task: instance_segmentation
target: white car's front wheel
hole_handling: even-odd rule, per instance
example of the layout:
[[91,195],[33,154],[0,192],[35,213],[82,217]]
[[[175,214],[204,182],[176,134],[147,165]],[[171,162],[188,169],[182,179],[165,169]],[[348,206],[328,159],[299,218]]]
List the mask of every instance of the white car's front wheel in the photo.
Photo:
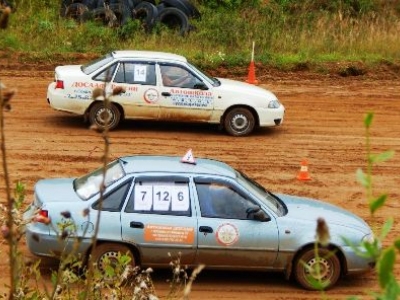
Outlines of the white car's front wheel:
[[229,111],[226,115],[224,119],[224,127],[227,132],[231,135],[236,136],[244,136],[250,134],[253,130],[255,126],[255,120],[254,116],[251,111],[247,109],[242,107],[237,107],[239,108],[234,108]]
[[105,107],[104,102],[96,102],[90,109],[89,116],[89,120],[91,125],[103,130],[107,125],[109,130],[111,130],[117,127],[120,121],[121,117],[121,113],[116,105],[109,103],[109,107]]

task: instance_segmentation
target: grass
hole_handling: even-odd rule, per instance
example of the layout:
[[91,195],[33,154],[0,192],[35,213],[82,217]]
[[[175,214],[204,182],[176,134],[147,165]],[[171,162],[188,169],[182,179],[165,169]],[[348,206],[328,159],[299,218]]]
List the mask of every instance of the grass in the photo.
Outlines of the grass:
[[307,6],[297,7],[295,13],[279,8],[273,1],[255,6],[242,6],[238,9],[228,8],[210,8],[204,5],[197,5],[202,14],[201,20],[190,20],[197,29],[184,37],[156,26],[152,33],[147,33],[140,29],[136,21],[132,21],[122,27],[110,28],[91,22],[79,24],[72,20],[59,17],[59,1],[50,2],[47,7],[36,1],[19,1],[17,10],[11,17],[8,30],[2,32],[0,39],[0,48],[15,52],[40,53],[34,60],[45,60],[57,55],[61,55],[72,52],[101,54],[116,49],[137,49],[173,52],[184,55],[201,67],[214,67],[222,64],[233,65],[246,65],[250,59],[253,40],[255,44],[255,60],[263,64],[281,67],[307,63],[311,64],[324,62],[347,61],[356,61],[372,65],[385,61],[397,64],[400,59],[400,36],[398,32],[400,25],[399,12],[394,8],[377,9],[354,16],[341,10],[331,11],[315,9],[311,11],[307,10]]

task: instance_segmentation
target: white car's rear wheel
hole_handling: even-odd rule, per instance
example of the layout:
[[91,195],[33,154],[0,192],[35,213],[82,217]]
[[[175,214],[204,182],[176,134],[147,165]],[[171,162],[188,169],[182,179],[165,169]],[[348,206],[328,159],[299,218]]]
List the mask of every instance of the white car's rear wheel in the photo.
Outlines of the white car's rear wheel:
[[91,124],[101,129],[105,129],[106,125],[108,125],[108,128],[111,130],[117,127],[120,121],[121,114],[117,106],[111,103],[110,102],[109,107],[106,108],[103,102],[96,102],[91,108],[89,114],[89,120]]
[[239,107],[240,108],[234,108],[229,111],[226,115],[224,119],[224,125],[225,129],[230,135],[237,136],[244,136],[250,134],[253,130],[255,126],[255,119],[253,113],[247,109]]
[[294,275],[297,282],[303,287],[310,290],[315,290],[319,289],[314,282],[316,282],[324,288],[322,289],[328,289],[335,285],[341,274],[341,267],[340,262],[336,254],[331,250],[324,248],[319,248],[316,253],[315,248],[309,248],[301,253],[297,258],[294,264]]

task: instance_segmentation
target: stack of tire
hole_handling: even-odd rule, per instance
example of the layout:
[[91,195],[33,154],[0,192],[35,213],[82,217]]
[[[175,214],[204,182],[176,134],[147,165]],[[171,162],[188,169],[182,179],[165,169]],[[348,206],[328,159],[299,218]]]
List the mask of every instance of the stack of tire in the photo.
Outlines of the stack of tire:
[[84,22],[88,20],[94,20],[101,21],[103,25],[111,27],[117,27],[125,25],[131,19],[139,20],[142,26],[148,33],[152,31],[156,23],[161,23],[171,29],[177,30],[181,35],[185,35],[194,28],[190,23],[190,19],[199,19],[201,15],[198,9],[188,0],[161,0],[158,4],[153,0],[62,0],[60,15],[67,18],[72,18],[79,22]]

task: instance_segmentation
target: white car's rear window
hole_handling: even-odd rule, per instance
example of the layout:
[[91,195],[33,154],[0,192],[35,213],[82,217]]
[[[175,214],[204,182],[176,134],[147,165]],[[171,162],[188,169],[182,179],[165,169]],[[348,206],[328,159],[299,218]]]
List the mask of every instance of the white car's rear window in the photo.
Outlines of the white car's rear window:
[[108,54],[102,57],[92,61],[85,65],[82,65],[81,70],[87,75],[91,74],[92,73],[102,67],[114,60],[114,59],[111,53]]

